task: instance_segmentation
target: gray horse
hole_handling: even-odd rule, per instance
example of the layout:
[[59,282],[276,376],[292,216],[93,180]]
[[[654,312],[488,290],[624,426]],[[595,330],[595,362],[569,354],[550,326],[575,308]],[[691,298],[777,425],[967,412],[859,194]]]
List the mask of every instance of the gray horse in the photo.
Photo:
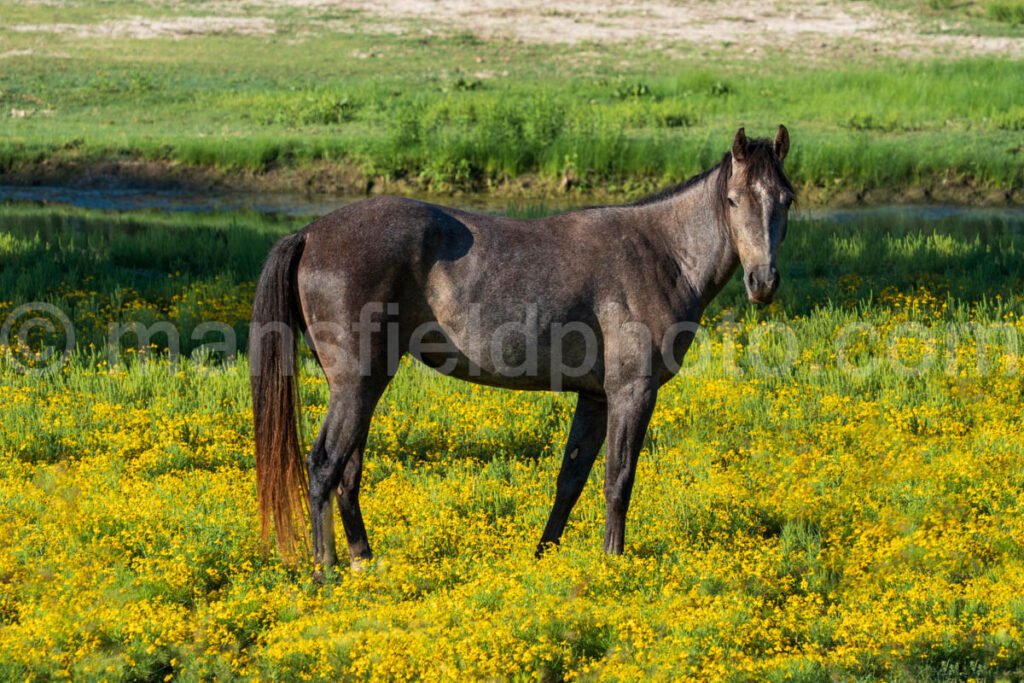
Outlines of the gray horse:
[[[570,391],[579,394],[551,510],[537,553],[558,542],[602,444],[607,440],[605,552],[621,554],[637,461],[659,388],[676,373],[705,309],[742,262],[748,299],[759,304],[770,302],[780,282],[775,260],[795,192],[782,171],[790,140],[786,128],[780,125],[775,140],[747,139],[741,127],[720,164],[685,183],[630,205],[588,208],[532,221],[484,215],[393,197],[371,198],[330,213],[274,245],[257,285],[250,341],[257,475],[262,531],[268,541],[272,524],[281,552],[292,554],[303,536],[301,516],[307,493],[315,564],[325,568],[337,563],[331,502],[336,496],[352,562],[372,557],[359,503],[362,462],[374,408],[406,352],[446,374],[474,382],[517,389]],[[302,331],[327,377],[331,397],[326,418],[304,465],[296,421],[296,331]]]

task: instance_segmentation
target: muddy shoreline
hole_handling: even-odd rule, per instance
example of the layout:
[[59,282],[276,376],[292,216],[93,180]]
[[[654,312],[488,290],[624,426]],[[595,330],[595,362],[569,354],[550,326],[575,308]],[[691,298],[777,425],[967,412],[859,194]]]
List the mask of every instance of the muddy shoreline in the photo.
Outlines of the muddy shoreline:
[[[413,178],[396,179],[367,175],[354,165],[322,162],[271,168],[263,172],[155,161],[123,161],[73,162],[47,160],[0,171],[0,185],[15,188],[49,187],[100,192],[177,192],[195,195],[209,194],[290,195],[313,201],[387,194],[432,198],[436,200],[464,200],[481,205],[536,201],[555,206],[628,201],[664,186],[647,179],[625,186],[616,183],[587,185],[571,178],[556,179],[526,175],[491,183],[478,183],[458,188],[436,188]],[[798,187],[799,201],[804,208],[836,208],[900,204],[938,204],[987,207],[1014,207],[1024,205],[1024,188],[982,186],[968,177],[948,176],[925,183],[891,187],[862,188],[840,183],[827,187],[806,184]]]

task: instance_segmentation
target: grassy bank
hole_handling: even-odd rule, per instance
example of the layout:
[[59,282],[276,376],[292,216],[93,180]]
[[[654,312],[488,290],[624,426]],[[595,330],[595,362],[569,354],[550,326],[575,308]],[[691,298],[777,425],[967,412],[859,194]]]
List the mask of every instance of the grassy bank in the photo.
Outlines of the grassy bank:
[[[310,584],[308,566],[290,569],[258,547],[246,362],[201,355],[172,367],[159,357],[140,363],[131,352],[108,364],[101,332],[109,322],[172,320],[186,338],[200,321],[219,320],[243,332],[252,280],[269,241],[298,225],[243,215],[214,218],[10,208],[0,211],[1,316],[28,300],[58,304],[81,331],[77,352],[58,372],[23,375],[6,359],[0,370],[0,533],[0,678],[162,679],[257,678],[389,679],[433,672],[440,676],[729,680],[928,680],[1017,678],[1024,669],[1024,606],[1022,378],[1010,332],[1024,333],[1019,231],[998,220],[980,223],[793,224],[783,250],[780,301],[765,312],[745,304],[738,280],[724,290],[684,372],[663,391],[641,461],[624,558],[601,555],[603,466],[596,467],[560,551],[538,563],[530,554],[547,513],[572,403],[563,395],[511,393],[453,382],[417,366],[405,367],[382,401],[371,436],[362,504],[379,559],[361,574],[341,573],[321,589]],[[307,437],[326,410],[327,389],[308,359],[301,387]]]
[[[511,187],[538,194],[577,190],[630,196],[701,171],[721,157],[738,125],[763,136],[785,121],[795,140],[788,171],[809,197],[820,199],[883,188],[954,193],[957,188],[991,200],[1011,199],[1024,182],[1020,140],[1024,111],[1015,95],[1024,88],[1024,72],[1017,61],[980,58],[937,60],[854,59],[842,65],[782,55],[755,61],[725,49],[709,53],[687,48],[660,51],[651,45],[595,44],[573,47],[481,39],[470,33],[433,36],[327,32],[304,36],[305,25],[297,19],[270,36],[201,35],[183,41],[7,31],[0,109],[11,114],[0,119],[0,182],[132,182],[243,186],[325,192],[491,190]],[[45,8],[18,6],[10,22],[48,19]]]

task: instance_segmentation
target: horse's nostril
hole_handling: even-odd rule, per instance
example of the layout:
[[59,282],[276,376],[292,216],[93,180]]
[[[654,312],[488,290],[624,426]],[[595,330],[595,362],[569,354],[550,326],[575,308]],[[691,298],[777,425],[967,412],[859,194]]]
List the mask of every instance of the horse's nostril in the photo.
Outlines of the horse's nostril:
[[769,286],[778,279],[778,273],[774,267],[759,266],[750,270],[745,277],[745,282],[752,286],[760,287]]
[[779,274],[777,270],[774,266],[766,265],[751,268],[744,276],[744,282],[750,294],[758,299],[770,299],[778,287],[780,280]]

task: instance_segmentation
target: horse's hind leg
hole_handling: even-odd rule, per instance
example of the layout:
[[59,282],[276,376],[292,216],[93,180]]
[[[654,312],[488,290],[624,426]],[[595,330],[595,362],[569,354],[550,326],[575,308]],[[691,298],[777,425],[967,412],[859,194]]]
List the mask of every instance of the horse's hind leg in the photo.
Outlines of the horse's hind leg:
[[578,401],[557,482],[555,502],[537,550],[537,557],[541,555],[549,544],[558,544],[572,509],[580,496],[598,453],[605,439],[607,416],[607,406],[605,402],[580,395]]
[[320,569],[336,564],[337,558],[334,534],[333,512],[330,505],[330,489],[325,490],[319,483],[322,477],[321,470],[325,468],[329,458],[326,447],[328,428],[331,418],[330,409],[307,458],[307,467],[309,482],[309,499],[314,565],[315,563],[314,578],[320,578]]
[[361,436],[357,447],[343,469],[341,481],[337,488],[337,504],[342,519],[351,561],[373,558],[359,503],[359,494],[364,451],[368,434],[368,423]]
[[310,512],[312,527],[314,562],[326,569],[337,562],[331,499],[337,496],[350,554],[353,559],[372,557],[358,501],[363,455],[373,411],[387,381],[365,377],[351,383],[337,383],[332,386],[328,411],[320,433],[307,461],[309,477]]

